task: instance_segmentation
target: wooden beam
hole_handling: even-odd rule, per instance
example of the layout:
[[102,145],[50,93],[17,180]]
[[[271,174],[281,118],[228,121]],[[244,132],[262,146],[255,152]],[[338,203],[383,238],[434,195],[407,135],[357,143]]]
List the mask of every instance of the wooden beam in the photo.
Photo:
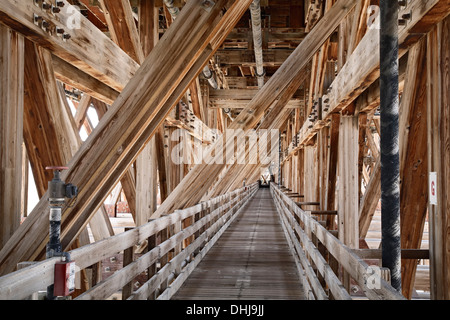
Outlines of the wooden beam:
[[427,93],[428,143],[429,149],[428,154],[429,172],[436,172],[437,180],[436,189],[437,205],[429,204],[430,240],[429,238],[430,255],[431,299],[442,300],[450,300],[450,246],[449,242],[450,184],[450,128],[448,124],[450,120],[449,97],[450,86],[448,61],[450,57],[450,19],[446,18],[443,22],[438,24],[430,33],[427,38],[427,76],[428,80]]
[[[400,198],[401,247],[405,249],[420,249],[427,211],[428,193],[427,179],[428,171],[427,146],[427,121],[426,117],[427,97],[427,78],[423,76],[426,72],[426,41],[420,40],[410,51],[410,57],[408,69],[415,69],[416,76],[408,77],[400,108],[404,111],[404,117],[399,130],[404,136],[399,147],[403,151],[402,158],[403,162],[400,163],[400,177],[401,181]],[[402,260],[402,294],[409,299],[412,299],[415,273],[418,264],[414,261]]]
[[339,216],[338,227],[340,240],[345,244],[351,248],[359,248],[359,242],[358,214],[359,204],[358,181],[358,116],[341,116],[341,125],[339,131],[339,165],[339,190],[338,194],[339,200],[339,209],[338,207]]
[[[319,23],[320,27],[315,28],[305,39],[290,56],[283,65],[265,86],[255,97],[247,107],[233,122],[229,128],[235,130],[240,129],[243,133],[255,127],[262,118],[267,110],[278,97],[296,78],[304,76],[300,72],[309,62],[312,56],[330,36],[343,18],[347,15],[349,10],[356,4],[352,1],[344,0],[340,0],[333,7],[323,18]],[[164,212],[171,212],[176,209],[196,203],[201,199],[201,197],[212,184],[225,164],[214,164],[210,165],[202,164],[194,167],[176,189],[159,208],[152,218],[158,217]],[[227,152],[231,152],[231,146],[234,146],[234,141],[226,141],[222,139],[210,147],[215,148],[222,143]],[[194,184],[197,188],[191,188]]]
[[[348,106],[375,81],[379,78],[379,54],[373,54],[379,52],[379,30],[373,28],[368,30],[366,34],[340,71],[335,80],[334,80],[328,93],[322,97],[322,101],[327,101],[329,108],[322,118],[329,120],[331,114],[341,111]],[[412,13],[410,21],[399,29],[400,56],[403,56],[409,46],[415,43],[435,24],[440,21],[448,15],[450,11],[448,4],[448,0],[437,0],[429,1],[425,4],[418,0],[411,0],[407,7],[402,8],[400,12],[400,18],[403,14]],[[309,124],[305,124],[301,130],[300,135],[300,148],[308,142],[328,121],[316,121],[311,129]],[[416,26],[421,26],[421,28],[416,28]]]
[[144,55],[135,21],[130,3],[128,0],[99,0],[102,9],[104,13],[112,40],[134,60],[140,65],[144,59]]
[[[250,100],[211,100],[209,108],[212,109],[245,109],[247,105],[252,101]],[[305,101],[296,100],[292,100],[287,103],[286,108],[291,109],[299,109],[303,107],[305,103],[303,102]]]
[[[250,151],[249,145],[245,147],[245,158],[249,161],[245,164],[234,163],[223,171],[223,178],[218,180],[212,188],[212,190],[208,192],[208,197],[204,196],[203,199],[206,200],[227,192],[241,186],[242,181],[253,172],[260,172],[262,166],[261,159],[259,159],[258,154],[255,150]],[[280,112],[276,118],[273,118],[268,115],[261,125],[259,129],[268,130],[267,143],[270,139],[270,130],[279,129],[291,114],[291,111],[285,108]],[[271,149],[268,155],[277,154],[278,156],[278,144],[271,145]],[[260,139],[258,143],[262,143],[258,146],[267,148],[266,142]],[[248,183],[252,183],[254,181],[249,180]],[[271,119],[270,121],[266,119]]]
[[[355,249],[359,247],[358,208],[359,210],[358,175],[358,116],[342,116],[339,132],[339,147],[340,151],[338,157],[339,174],[338,209],[338,231],[339,239],[350,248]],[[343,282],[348,291],[350,288],[350,278],[348,272],[343,272]]]
[[[103,200],[114,187],[116,182],[128,168],[173,107],[181,98],[191,83],[209,60],[229,32],[248,8],[251,1],[218,0],[213,7],[207,8],[198,0],[188,2],[177,19],[145,61],[141,67],[93,133],[69,163],[70,168],[62,178],[78,186],[80,191],[77,202],[73,208],[65,208],[63,215],[63,227],[62,240],[64,248],[69,246]],[[46,236],[48,232],[48,218],[34,214],[34,219],[28,218],[8,244],[0,253],[1,273],[12,271],[18,261],[25,260],[44,249]],[[41,200],[34,211],[46,210],[47,203]],[[222,9],[225,5],[229,9],[222,16]],[[32,244],[26,239],[32,235],[33,239]]]
[[[255,97],[259,90],[257,89],[236,89],[220,90],[216,90],[212,89],[210,92],[210,101],[221,100],[231,100],[235,101],[236,100],[251,101]],[[305,99],[303,91],[297,90],[293,95],[291,100],[303,100]]]
[[[129,169],[125,173],[120,180],[121,185],[127,201],[129,208],[134,219],[136,219],[136,181],[135,177],[134,170]],[[103,117],[104,117],[108,110],[108,106],[104,103],[98,100],[92,99],[92,103],[98,115],[99,121],[102,121]]]
[[361,201],[359,211],[359,238],[365,238],[370,227],[370,224],[376,208],[380,200],[381,194],[381,163],[379,157],[374,167],[368,184],[367,185],[366,190]]
[[[49,181],[53,178],[53,172],[45,170],[45,167],[53,165],[66,165],[81,146],[81,142],[76,125],[69,108],[63,99],[66,99],[64,92],[58,87],[54,76],[51,53],[47,50],[38,46],[26,39],[25,44],[26,57],[25,62],[25,81],[24,136],[37,187],[38,194],[42,201],[47,201],[46,193]],[[106,217],[106,212],[103,208],[95,212],[93,219],[90,223],[95,239],[100,240],[113,235],[109,220]],[[41,212],[47,211],[45,207]]]
[[[254,51],[252,50],[219,50],[216,55],[221,67],[236,66],[255,67],[256,65]],[[276,49],[272,50],[263,50],[263,67],[277,66],[281,66],[288,57],[292,54],[293,50],[291,49]]]
[[147,223],[151,214],[156,211],[157,205],[157,192],[158,188],[157,183],[157,164],[154,150],[156,149],[154,138],[149,143],[138,156],[136,162],[136,219],[135,217],[136,226],[141,226]]
[[48,166],[66,165],[78,148],[77,131],[69,127],[72,115],[62,108],[62,101],[59,95],[52,67],[51,53],[47,50],[37,46],[26,38],[25,45],[25,89],[24,112],[24,138],[39,197],[43,197],[48,187],[48,181],[53,180],[53,173],[44,169]]
[[24,87],[24,41],[22,37],[5,26],[0,25],[0,42],[2,45],[0,51],[0,145],[1,149],[0,156],[1,171],[0,180],[0,248],[7,242],[20,225],[22,197],[22,165],[23,119]]
[[77,129],[80,130],[84,123],[87,115],[87,112],[91,104],[91,100],[92,98],[88,95],[84,95],[81,100],[76,111],[74,118]]
[[[154,201],[148,216],[156,210],[158,204],[157,201],[158,189],[161,202],[165,200],[167,196],[167,173],[164,158],[165,158],[164,139],[164,127],[162,124],[157,130],[150,144],[150,152],[152,155],[150,165],[154,175],[150,184],[154,184],[154,188],[152,198]],[[159,41],[159,7],[155,7],[155,1],[151,0],[150,1],[140,0],[139,3],[139,31],[140,41],[145,59],[149,55]]]
[[[429,250],[413,249],[402,249],[401,252],[402,259],[414,260],[423,259],[428,259],[430,258],[429,254]],[[353,251],[359,256],[363,259],[381,259],[382,257],[382,253],[381,249],[354,249]]]
[[369,119],[368,121],[368,117],[366,113],[360,113],[359,116],[359,138],[358,143],[359,147],[358,152],[358,190],[359,198],[361,198],[362,192],[361,188],[362,184],[363,177],[364,163],[364,158],[366,154],[366,135]]
[[93,15],[102,23],[106,29],[107,26],[107,22],[105,16],[103,12],[95,1],[89,0],[80,0],[79,2],[83,4],[92,14]]
[[113,89],[102,82],[77,68],[56,56],[53,56],[53,67],[55,75],[58,80],[75,88],[98,100],[110,105],[112,104],[118,96],[119,92]]
[[[328,182],[326,185],[326,193],[327,193],[325,205],[326,210],[335,210],[336,208],[335,202],[336,194],[337,171],[339,143],[340,116],[341,114],[337,113],[332,115],[332,120],[330,124],[330,140],[329,142],[330,148],[328,160]],[[327,217],[327,226],[329,230],[335,230],[336,224],[334,217]]]
[[[55,14],[50,13],[51,10],[45,10],[31,2],[24,5],[22,1],[16,0],[12,1],[1,1],[0,6],[0,21],[39,45],[50,50],[55,55],[104,83],[117,91],[121,91],[138,69],[139,65],[114,43],[101,31],[77,11],[75,7],[63,0],[64,6],[59,13]],[[57,28],[63,29],[65,34],[69,35],[71,39],[65,39],[61,36],[55,34]],[[48,22],[48,28],[42,28],[42,21]],[[35,16],[42,18],[35,24]]]

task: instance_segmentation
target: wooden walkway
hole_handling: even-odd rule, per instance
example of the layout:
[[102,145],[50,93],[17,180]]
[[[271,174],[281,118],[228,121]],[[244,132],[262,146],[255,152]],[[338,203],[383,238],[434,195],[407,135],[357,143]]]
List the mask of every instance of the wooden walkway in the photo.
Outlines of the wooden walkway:
[[241,214],[230,226],[172,299],[177,300],[215,300],[219,299],[228,300],[304,300],[302,288],[294,260],[291,254],[272,198],[269,189],[260,189]]

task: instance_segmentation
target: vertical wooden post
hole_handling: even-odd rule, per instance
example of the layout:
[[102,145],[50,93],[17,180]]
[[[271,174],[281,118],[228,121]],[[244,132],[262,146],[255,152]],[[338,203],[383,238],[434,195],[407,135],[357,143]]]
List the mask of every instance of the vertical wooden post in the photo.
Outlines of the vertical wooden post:
[[[336,194],[337,170],[338,158],[339,138],[340,118],[340,114],[333,114],[332,117],[330,132],[330,149],[328,159],[328,175],[326,191],[327,192],[326,199],[326,204],[325,206],[326,210],[335,210],[336,208],[335,202]],[[327,228],[330,230],[335,230],[336,226],[335,217],[330,215],[327,219]]]
[[[156,246],[157,241],[157,237],[156,234],[155,234],[148,238],[147,243],[148,241],[147,248],[147,252],[149,252],[155,248]],[[147,279],[150,280],[157,272],[157,267],[155,262],[153,265],[149,266],[149,267],[147,270]],[[150,300],[154,300],[155,298],[155,294],[153,293],[151,293],[148,298]],[[151,219],[150,222],[152,221]]]
[[[353,249],[359,248],[359,241],[358,196],[358,116],[342,116],[340,125],[339,142],[340,149],[339,158],[339,188],[338,197],[339,201],[338,208],[338,226],[339,238],[344,244]],[[344,285],[349,291],[350,279],[348,273],[344,272]]]
[[[160,239],[159,244],[163,243],[164,242],[169,239],[169,229],[171,226],[168,227],[160,231],[159,234]],[[160,257],[159,262],[160,263],[159,270],[161,270],[169,261],[168,257],[169,253],[167,253]],[[159,294],[163,292],[164,292],[168,285],[167,286],[167,281],[165,281],[161,283]]]
[[157,205],[157,175],[155,153],[154,154],[155,146],[155,142],[153,138],[143,150],[136,160],[136,168],[137,172],[136,179],[136,226],[141,226],[147,223],[149,218],[154,211],[156,211]]
[[19,226],[21,213],[22,161],[23,123],[24,68],[24,41],[22,37],[1,24],[0,27],[0,41],[1,45],[0,52],[0,143],[1,147],[0,158],[1,169],[0,182],[0,248],[2,248]]
[[[149,142],[138,157],[136,161],[136,168],[137,172],[136,183],[136,222],[139,222],[138,226],[147,222],[148,218],[157,208],[158,180],[158,159],[160,153],[165,151],[161,147],[161,139],[164,138],[160,135],[155,135]],[[158,34],[158,11],[153,0],[139,2],[139,23],[138,30],[136,30],[136,38],[139,38],[139,48],[136,48],[137,56],[140,56],[138,62],[142,63],[145,58],[149,55],[155,46],[159,39]],[[134,34],[134,27],[130,27],[130,32]],[[159,139],[158,144],[155,139]],[[139,37],[137,36],[139,30]]]
[[305,167],[304,174],[304,189],[305,187],[304,193],[305,199],[304,197],[305,202],[316,202],[316,189],[315,168],[315,164],[316,166],[315,159],[316,159],[315,154],[315,150],[316,148],[312,146],[309,146],[304,149],[305,156],[305,160],[304,167]]
[[[130,264],[134,261],[134,246],[133,246],[127,249],[123,251],[123,267],[125,267]],[[127,300],[131,295],[133,291],[133,281],[131,281],[124,286],[122,290],[122,300]],[[127,228],[126,227],[125,232],[130,230],[133,228]]]
[[[402,98],[401,109],[405,113],[405,117],[400,119],[400,136],[404,138],[400,140],[400,174],[401,180],[400,199],[401,245],[402,249],[420,249],[427,211],[428,191],[428,186],[426,182],[428,177],[427,144],[427,90],[426,63],[426,39],[420,41],[410,50],[407,71],[408,76]],[[417,260],[402,259],[402,291],[405,298],[412,299],[415,275],[417,267]]]
[[102,263],[100,260],[99,262],[92,265],[91,285],[92,288],[102,281]]
[[428,80],[428,141],[429,149],[428,154],[429,172],[435,172],[437,178],[435,191],[437,198],[437,204],[429,204],[430,232],[430,261],[431,295],[432,299],[446,300],[450,299],[450,246],[449,242],[450,218],[450,130],[449,124],[450,120],[449,95],[450,87],[450,73],[448,63],[450,56],[450,18],[447,18],[428,34],[427,74]]

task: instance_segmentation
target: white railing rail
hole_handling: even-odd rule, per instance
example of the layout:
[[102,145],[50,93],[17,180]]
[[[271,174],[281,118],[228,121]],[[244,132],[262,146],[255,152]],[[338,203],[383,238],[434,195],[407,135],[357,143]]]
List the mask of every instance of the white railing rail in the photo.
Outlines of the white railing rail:
[[[312,217],[311,213],[303,210],[276,185],[272,182],[271,191],[286,234],[299,269],[306,295],[310,299],[324,300],[329,298],[328,290],[336,300],[348,300],[352,298],[319,250],[316,242],[320,242],[342,267],[357,283],[367,298],[375,300],[405,300],[404,296],[398,292],[382,277],[381,273],[374,272],[374,267],[369,265],[348,247],[344,244]],[[326,291],[317,276],[316,269],[326,283]]]
[[[126,287],[133,279],[146,270],[155,270],[154,274],[149,273],[147,282],[136,291],[123,298],[134,299],[169,299],[178,289],[212,246],[241,210],[254,195],[258,189],[258,183],[240,189],[199,204],[193,207],[177,211],[150,222],[145,225],[69,252],[72,260],[76,262],[77,271],[85,269],[103,260],[148,241],[148,252],[77,297],[76,299],[102,300],[106,299]],[[4,276],[0,278],[0,300],[17,300],[28,299],[34,292],[43,291],[54,282],[54,264],[60,262],[60,258],[53,258],[45,261],[36,263],[28,267]],[[158,245],[153,245],[157,236],[160,240]]]

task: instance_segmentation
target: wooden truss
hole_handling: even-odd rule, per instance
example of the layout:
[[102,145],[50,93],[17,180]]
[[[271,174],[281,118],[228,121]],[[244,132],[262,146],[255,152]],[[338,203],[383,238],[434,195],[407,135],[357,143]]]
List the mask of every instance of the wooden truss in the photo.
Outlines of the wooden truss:
[[[62,222],[62,244],[66,250],[90,243],[88,229],[96,242],[116,234],[104,201],[109,197],[114,205],[121,197],[127,200],[135,228],[149,221],[232,191],[261,179],[261,171],[270,169],[276,181],[290,192],[299,206],[315,212],[317,219],[345,244],[368,259],[377,259],[378,251],[370,241],[380,198],[380,123],[378,114],[380,65],[377,0],[259,1],[264,12],[261,35],[249,26],[251,0],[207,0],[173,1],[181,13],[172,15],[162,0],[35,1],[0,0],[0,78],[0,135],[2,172],[0,186],[0,275],[15,271],[19,262],[44,259],[48,236],[47,183],[53,175],[44,168],[51,165],[68,165],[62,179],[77,185],[80,191],[77,201],[64,208]],[[434,299],[450,299],[449,210],[450,188],[448,76],[450,0],[409,0],[401,9],[399,17],[401,121],[400,125],[402,249],[423,249],[423,236],[428,235],[431,285],[428,289]],[[262,163],[244,147],[235,152],[234,140],[269,129],[280,130],[281,153],[271,144],[271,151],[277,155],[280,169]],[[418,285],[417,259],[406,258],[402,261],[403,295],[410,299]],[[253,160],[246,164],[196,162],[206,149],[210,153],[220,145],[226,146],[232,157]],[[31,167],[40,201],[28,215],[26,198],[28,163]],[[437,205],[429,205],[428,176],[430,172],[437,172]],[[188,162],[176,163],[171,159],[182,144],[184,150],[194,150]],[[262,37],[262,62],[255,58],[255,40]],[[100,123],[94,126],[88,112],[95,110]],[[224,133],[231,128],[240,134],[230,138]],[[344,272],[344,285],[351,286],[350,275]],[[88,137],[83,142],[79,130],[84,130]],[[258,77],[257,70],[263,67],[266,73]],[[265,85],[258,88],[258,82],[263,76]],[[213,161],[224,154],[214,154]]]

